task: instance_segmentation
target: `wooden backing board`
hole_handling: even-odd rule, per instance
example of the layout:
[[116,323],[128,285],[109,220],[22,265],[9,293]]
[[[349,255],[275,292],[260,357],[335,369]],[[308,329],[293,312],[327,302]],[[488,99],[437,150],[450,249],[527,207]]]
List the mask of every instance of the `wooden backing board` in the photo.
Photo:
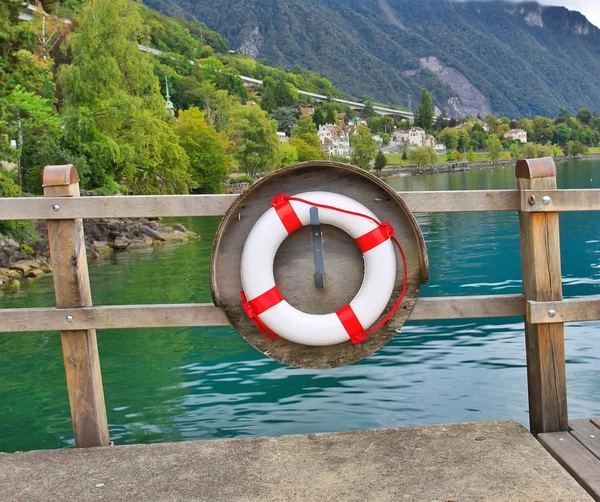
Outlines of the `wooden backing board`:
[[[428,263],[424,241],[416,220],[393,190],[379,179],[353,166],[324,161],[303,163],[276,171],[255,184],[234,203],[223,219],[216,235],[211,260],[211,288],[215,305],[221,307],[237,331],[253,346],[262,353],[285,364],[307,368],[330,368],[352,363],[364,358],[388,342],[409,316],[417,297],[420,285],[428,280]],[[406,255],[408,267],[408,288],[404,301],[390,322],[362,343],[354,344],[348,342],[326,347],[303,346],[278,337],[275,341],[267,340],[244,313],[240,299],[241,284],[240,273],[241,253],[248,234],[259,217],[270,208],[272,198],[281,193],[292,195],[315,190],[331,191],[353,198],[374,212],[381,221],[388,221],[393,227]],[[350,302],[362,285],[364,264],[361,254],[353,240],[341,230],[323,224],[323,244],[327,288],[318,291],[314,285],[314,261],[309,227],[305,227],[291,234],[281,246],[275,259],[274,272],[276,282],[286,300],[300,310],[316,314],[334,312]],[[397,252],[397,269],[395,290],[381,319],[393,305],[400,294],[403,282],[402,260]]]

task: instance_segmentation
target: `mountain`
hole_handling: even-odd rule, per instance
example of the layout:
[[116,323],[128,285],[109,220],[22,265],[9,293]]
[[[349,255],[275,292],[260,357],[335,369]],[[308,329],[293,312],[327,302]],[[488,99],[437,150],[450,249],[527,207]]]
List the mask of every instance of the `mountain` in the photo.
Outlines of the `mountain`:
[[501,1],[400,0],[218,0],[144,0],[148,5],[172,15],[198,19],[228,38],[231,47],[258,58],[266,58],[270,64],[290,68],[298,64],[318,72],[332,81],[336,86],[354,96],[372,95],[376,100],[416,108],[422,87],[429,89],[436,105],[447,114],[455,116],[493,113],[513,117],[541,115],[555,116],[561,107],[574,112],[583,107],[598,107],[600,97],[600,31],[581,14],[562,7],[549,7],[530,2],[518,4]]

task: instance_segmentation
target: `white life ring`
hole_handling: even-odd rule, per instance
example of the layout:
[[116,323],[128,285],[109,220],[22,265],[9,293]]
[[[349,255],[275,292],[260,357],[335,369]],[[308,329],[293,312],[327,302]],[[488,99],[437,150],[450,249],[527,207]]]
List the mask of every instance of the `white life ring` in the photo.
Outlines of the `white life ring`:
[[317,191],[299,194],[288,199],[284,196],[274,199],[274,206],[266,211],[253,226],[244,245],[241,260],[241,282],[246,301],[244,308],[251,318],[255,317],[272,332],[292,342],[312,346],[330,346],[351,340],[356,343],[359,330],[362,334],[374,323],[385,310],[393,291],[396,279],[396,260],[394,248],[390,238],[394,234],[390,226],[384,223],[376,223],[370,219],[331,209],[319,207],[319,218],[322,223],[335,226],[343,230],[356,240],[363,253],[365,271],[362,286],[350,304],[333,313],[322,315],[309,314],[296,309],[283,299],[276,286],[273,271],[274,260],[278,249],[287,236],[295,230],[310,223],[310,204],[292,199],[302,199],[317,204],[335,207],[341,210],[367,215],[379,222],[376,216],[362,204],[348,197],[330,192]]

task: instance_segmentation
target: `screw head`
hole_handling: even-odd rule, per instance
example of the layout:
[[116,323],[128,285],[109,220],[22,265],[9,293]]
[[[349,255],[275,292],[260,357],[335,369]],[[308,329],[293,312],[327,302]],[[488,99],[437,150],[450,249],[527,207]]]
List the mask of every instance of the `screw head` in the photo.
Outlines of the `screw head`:
[[550,318],[554,318],[556,315],[556,311],[554,309],[550,309],[548,312],[548,317]]
[[54,212],[58,212],[60,210],[60,206],[56,204],[55,203],[52,207],[52,209]]
[[535,204],[536,200],[535,196],[532,195],[528,197],[528,202],[530,206],[533,206]]
[[74,319],[73,316],[69,315],[67,315],[65,319],[66,322],[68,323],[72,323]]
[[546,195],[542,199],[543,204],[546,205],[548,205],[552,202],[551,197]]

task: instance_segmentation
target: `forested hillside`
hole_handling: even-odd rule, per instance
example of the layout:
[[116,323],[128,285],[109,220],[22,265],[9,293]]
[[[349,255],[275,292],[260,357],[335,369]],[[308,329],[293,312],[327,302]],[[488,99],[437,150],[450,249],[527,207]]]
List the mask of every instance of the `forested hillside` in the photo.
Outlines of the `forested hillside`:
[[556,115],[562,107],[574,112],[583,107],[594,106],[600,99],[600,31],[580,14],[561,7],[545,7],[533,2],[518,4],[501,1],[456,2],[447,0],[222,0],[146,0],[147,4],[171,13],[201,19],[228,39],[231,45],[258,58],[267,58],[270,64],[291,67],[297,63],[322,74],[343,90],[356,96],[371,95],[376,99],[414,108],[423,86],[431,91],[435,104],[448,115],[495,113],[512,117],[543,115]]
[[[306,98],[297,95],[298,88],[332,96],[344,96],[328,80],[298,66],[291,72],[265,66],[255,60],[228,52],[228,41],[201,22],[169,18],[133,0],[72,0],[48,2],[33,13],[19,0],[0,0],[0,179],[0,197],[17,196],[23,193],[41,193],[41,171],[46,164],[75,164],[80,172],[82,188],[101,194],[126,193],[220,193],[233,170],[253,176],[296,161],[324,158],[312,119],[290,144],[280,145],[277,130],[290,132],[299,120],[299,105],[307,105]],[[246,88],[239,73],[265,81],[255,91]],[[138,43],[164,51],[159,57],[140,51]],[[0,233],[10,231],[3,222]],[[166,101],[168,83],[171,101]],[[346,110],[330,109],[332,114]]]

